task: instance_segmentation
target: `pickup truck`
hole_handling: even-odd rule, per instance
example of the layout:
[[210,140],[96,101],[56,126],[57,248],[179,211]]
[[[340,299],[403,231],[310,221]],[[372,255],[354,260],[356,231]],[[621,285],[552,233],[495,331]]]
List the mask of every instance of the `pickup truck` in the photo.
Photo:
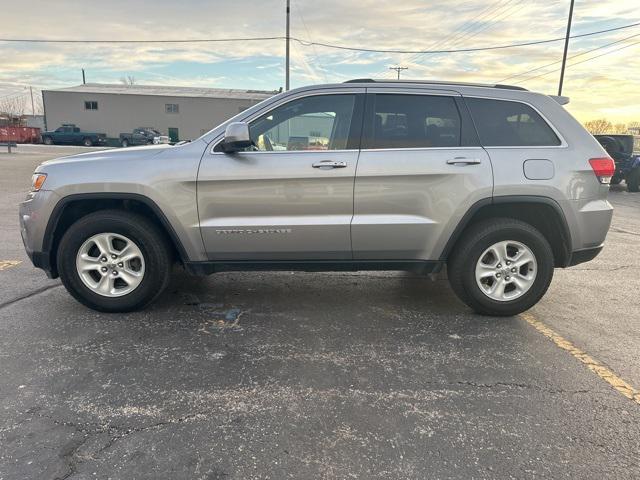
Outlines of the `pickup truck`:
[[49,145],[57,144],[78,145],[83,145],[88,147],[96,145],[104,145],[107,141],[106,134],[103,133],[89,132],[82,130],[74,124],[63,124],[62,126],[53,131],[47,131],[42,133],[42,140],[44,144]]
[[146,145],[153,144],[168,143],[170,139],[166,136],[162,136],[160,132],[154,129],[146,127],[140,127],[135,129],[130,133],[121,133],[119,136],[121,146],[124,147],[139,145]]
[[611,184],[617,184],[625,180],[628,192],[640,192],[640,155],[634,155],[634,136],[627,134],[599,134],[594,136],[607,152],[614,159],[616,170],[611,180]]

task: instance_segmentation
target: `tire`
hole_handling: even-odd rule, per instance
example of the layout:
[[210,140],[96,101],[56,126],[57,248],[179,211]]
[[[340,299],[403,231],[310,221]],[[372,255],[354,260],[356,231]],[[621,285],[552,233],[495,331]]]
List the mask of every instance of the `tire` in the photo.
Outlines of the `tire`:
[[43,143],[46,145],[53,145],[53,141],[51,137],[46,136],[46,137],[43,138]]
[[612,177],[610,183],[612,185],[617,185],[621,183],[622,179],[623,178],[617,177]]
[[83,141],[83,145],[86,147],[91,147],[93,144],[92,140],[89,138],[84,138]]
[[640,166],[638,166],[629,173],[626,178],[627,190],[630,192],[640,192]]
[[[537,303],[547,291],[553,277],[554,267],[554,259],[552,250],[546,238],[534,227],[520,220],[505,218],[495,218],[482,221],[466,230],[462,239],[457,245],[447,265],[449,282],[453,290],[460,299],[479,314],[495,316],[512,316],[527,310]],[[500,242],[511,245],[520,245],[531,253],[535,261],[530,264],[535,274],[529,282],[527,290],[519,294],[512,279],[511,283],[513,288],[513,299],[496,300],[483,291],[476,280],[476,268],[486,256],[491,247]],[[521,272],[514,274],[509,271],[510,267],[505,265],[502,271],[496,268],[499,278],[508,279],[508,275],[519,276]],[[495,281],[492,277],[489,281]]]
[[129,145],[129,144],[128,140],[124,139],[121,141],[121,145],[123,148],[127,148]]
[[[103,210],[83,217],[74,223],[65,233],[60,242],[57,254],[58,271],[63,284],[72,296],[81,303],[94,310],[105,312],[127,312],[141,309],[157,298],[169,283],[172,262],[169,245],[163,232],[146,218],[140,215],[116,210]],[[91,288],[87,283],[87,275],[84,271],[82,278],[76,263],[81,261],[79,257],[81,249],[85,249],[87,244],[91,245],[91,239],[108,233],[117,240],[109,242],[111,247],[117,247],[121,237],[131,241],[142,259],[142,267],[136,272],[140,277],[137,286],[127,293],[103,294],[97,293],[97,288]],[[116,260],[107,259],[106,267],[109,272],[105,275],[97,270],[90,273],[99,279],[112,273],[111,268],[116,269]],[[128,271],[120,271],[121,280],[114,279],[112,292],[127,292],[127,288],[115,290],[118,281],[123,284]],[[91,256],[91,262],[97,262],[104,255],[97,250]],[[129,268],[133,268],[131,262],[127,260]],[[96,244],[90,248],[98,248]]]

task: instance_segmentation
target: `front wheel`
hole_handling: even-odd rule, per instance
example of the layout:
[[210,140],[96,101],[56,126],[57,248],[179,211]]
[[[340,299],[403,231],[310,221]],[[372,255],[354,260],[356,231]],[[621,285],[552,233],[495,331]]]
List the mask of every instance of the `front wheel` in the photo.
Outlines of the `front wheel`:
[[47,136],[43,138],[43,143],[46,145],[53,145],[53,141],[52,138]]
[[627,176],[626,180],[628,192],[640,192],[640,165],[631,171]]
[[92,140],[89,138],[85,138],[83,141],[83,145],[86,147],[91,147],[93,144]]
[[540,300],[550,285],[553,276],[554,262],[553,252],[547,240],[537,229],[526,223],[515,219],[501,218],[488,220],[478,223],[465,233],[448,264],[448,276],[452,288],[462,301],[480,314],[498,316],[509,316],[518,314],[530,308]]
[[163,234],[154,224],[142,216],[126,212],[111,210],[106,210],[85,216],[72,225],[62,237],[58,251],[57,262],[60,277],[65,287],[78,301],[95,310],[107,312],[126,312],[142,308],[154,300],[166,287],[169,281],[171,264],[170,250]]

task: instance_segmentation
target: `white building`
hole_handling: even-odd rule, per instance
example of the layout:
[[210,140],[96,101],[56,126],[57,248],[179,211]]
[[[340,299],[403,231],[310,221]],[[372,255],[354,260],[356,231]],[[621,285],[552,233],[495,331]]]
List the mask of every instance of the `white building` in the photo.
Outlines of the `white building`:
[[202,134],[245,109],[277,93],[267,91],[136,85],[84,84],[79,86],[43,91],[46,130],[54,130],[63,124],[74,123],[83,130],[101,133],[106,133],[108,137],[117,138],[120,133],[129,132],[138,127],[150,127],[170,136],[173,141],[197,138]]

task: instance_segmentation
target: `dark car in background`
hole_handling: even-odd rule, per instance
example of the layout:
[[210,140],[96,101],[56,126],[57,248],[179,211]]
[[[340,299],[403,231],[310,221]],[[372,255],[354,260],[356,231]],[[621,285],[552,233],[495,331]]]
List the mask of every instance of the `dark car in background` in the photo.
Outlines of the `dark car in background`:
[[157,130],[147,127],[138,127],[130,133],[122,133],[119,135],[120,145],[123,147],[164,143],[169,143],[169,137],[163,135]]
[[106,134],[102,133],[84,131],[82,130],[74,124],[63,124],[62,126],[53,131],[47,131],[42,133],[42,140],[44,144],[49,145],[57,144],[68,145],[83,145],[88,147],[96,145],[106,145],[107,141]]
[[611,180],[611,184],[618,184],[624,179],[629,192],[640,192],[640,155],[634,155],[634,136],[625,134],[599,134],[594,136],[600,143],[614,160],[616,167],[615,173]]

